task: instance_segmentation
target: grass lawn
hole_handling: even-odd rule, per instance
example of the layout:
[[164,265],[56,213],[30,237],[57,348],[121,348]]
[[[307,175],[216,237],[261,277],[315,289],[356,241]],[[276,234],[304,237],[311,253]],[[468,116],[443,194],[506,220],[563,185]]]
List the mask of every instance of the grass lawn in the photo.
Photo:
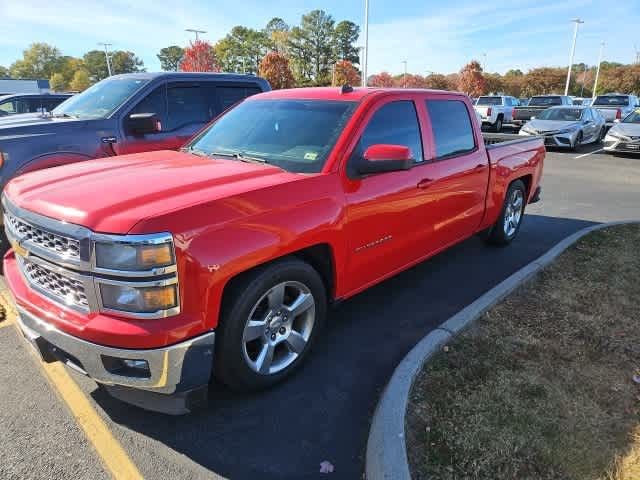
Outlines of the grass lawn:
[[483,315],[475,324],[445,347],[426,365],[413,386],[406,420],[409,461],[414,479],[455,479],[528,480],[567,479],[640,480],[640,385],[636,376],[640,373],[640,224],[608,228],[586,236],[537,276]]

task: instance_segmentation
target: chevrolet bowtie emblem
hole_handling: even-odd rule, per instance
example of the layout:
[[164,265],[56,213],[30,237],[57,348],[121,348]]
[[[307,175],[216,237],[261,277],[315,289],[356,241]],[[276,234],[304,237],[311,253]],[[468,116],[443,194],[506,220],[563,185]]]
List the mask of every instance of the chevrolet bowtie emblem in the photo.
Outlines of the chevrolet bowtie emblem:
[[22,257],[27,257],[29,254],[28,250],[26,249],[16,241],[12,241],[11,244],[13,249],[16,254]]

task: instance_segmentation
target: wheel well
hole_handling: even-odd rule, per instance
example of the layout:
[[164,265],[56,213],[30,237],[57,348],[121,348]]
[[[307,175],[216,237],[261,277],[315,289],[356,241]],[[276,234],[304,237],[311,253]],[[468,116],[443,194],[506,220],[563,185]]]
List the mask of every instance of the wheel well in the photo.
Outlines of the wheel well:
[[499,113],[497,117],[498,118],[502,119],[502,120],[504,119],[504,115],[503,113]]
[[526,196],[527,202],[531,192],[532,175],[530,174],[519,178],[516,180],[520,180],[524,183],[526,190]]
[[271,264],[284,258],[291,257],[295,257],[311,265],[319,274],[324,284],[329,301],[333,300],[334,294],[334,267],[333,254],[329,244],[318,244],[291,253],[284,256],[275,258],[244,271],[237,274],[228,281],[224,287],[222,294],[221,312],[226,308],[229,300],[233,295],[237,287],[243,283],[241,282],[257,270],[266,268]]

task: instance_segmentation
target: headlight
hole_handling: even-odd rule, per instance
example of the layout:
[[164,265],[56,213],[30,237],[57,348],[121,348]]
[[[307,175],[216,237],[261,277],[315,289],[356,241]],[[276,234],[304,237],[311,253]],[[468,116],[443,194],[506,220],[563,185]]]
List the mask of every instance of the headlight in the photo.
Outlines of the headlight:
[[608,138],[606,137],[616,140],[624,140],[625,138],[615,132],[608,132],[605,138]]
[[173,244],[171,236],[165,237],[158,237],[152,240],[143,240],[139,242],[130,241],[122,242],[116,241],[107,243],[98,241],[95,245],[95,259],[97,268],[125,271],[145,271],[157,268],[167,267],[175,263]]
[[575,132],[577,129],[577,127],[569,127],[571,128],[566,128],[561,130],[556,133],[558,134],[567,134]]
[[100,291],[103,308],[112,310],[143,314],[148,313],[152,314],[161,311],[168,311],[178,306],[178,300],[177,289],[175,284],[156,286],[134,286],[134,284],[120,284],[100,283]]
[[521,132],[531,135],[536,135],[537,133],[536,131],[525,125],[525,126],[521,128]]

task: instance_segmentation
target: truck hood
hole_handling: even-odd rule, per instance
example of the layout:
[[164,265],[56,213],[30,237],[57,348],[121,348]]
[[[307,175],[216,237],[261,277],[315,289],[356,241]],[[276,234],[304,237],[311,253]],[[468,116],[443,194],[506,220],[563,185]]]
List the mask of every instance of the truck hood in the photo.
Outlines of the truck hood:
[[205,158],[181,152],[169,151],[157,151],[84,162],[33,172],[12,180],[5,189],[5,194],[13,204],[33,212],[67,222],[81,225],[102,233],[128,233],[139,221],[155,216],[242,193],[299,179],[302,175],[286,172],[274,166],[242,162],[230,159]]
[[63,126],[78,125],[84,124],[88,120],[84,120],[69,118],[54,118],[48,115],[44,115],[36,113],[24,114],[11,115],[0,117],[0,141],[12,139],[23,139],[30,136],[53,135]]

